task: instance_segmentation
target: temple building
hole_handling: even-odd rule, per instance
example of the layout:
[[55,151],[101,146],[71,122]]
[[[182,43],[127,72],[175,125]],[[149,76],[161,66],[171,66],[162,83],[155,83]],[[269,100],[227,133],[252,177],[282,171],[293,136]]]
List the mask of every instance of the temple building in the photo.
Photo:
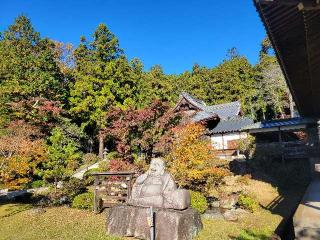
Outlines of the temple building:
[[239,157],[239,152],[237,146],[237,141],[247,137],[247,133],[240,130],[247,125],[253,124],[253,120],[247,117],[244,117],[241,107],[241,103],[239,101],[209,106],[203,101],[196,98],[185,92],[183,92],[174,108],[174,112],[180,112],[190,120],[190,121],[200,123],[206,126],[207,130],[206,134],[211,140],[213,146],[218,152],[219,157],[226,158]]

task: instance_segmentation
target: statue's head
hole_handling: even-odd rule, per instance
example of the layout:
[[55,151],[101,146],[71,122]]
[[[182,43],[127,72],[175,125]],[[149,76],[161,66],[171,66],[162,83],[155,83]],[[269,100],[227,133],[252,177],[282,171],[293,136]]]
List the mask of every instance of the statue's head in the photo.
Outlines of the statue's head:
[[165,170],[165,163],[163,159],[159,158],[153,158],[151,161],[150,165],[149,170],[150,175],[155,176],[159,176],[163,174],[164,174]]

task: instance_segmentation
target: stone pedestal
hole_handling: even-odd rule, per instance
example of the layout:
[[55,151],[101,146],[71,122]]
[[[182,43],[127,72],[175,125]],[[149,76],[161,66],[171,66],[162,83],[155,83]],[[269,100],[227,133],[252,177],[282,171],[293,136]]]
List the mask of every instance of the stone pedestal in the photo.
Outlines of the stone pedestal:
[[[202,228],[201,218],[199,213],[192,209],[187,209],[182,211],[165,209],[154,209],[155,213],[155,229],[156,240],[192,240]],[[106,222],[106,228],[108,233],[114,235],[132,237],[149,240],[150,238],[150,227],[148,223],[149,212],[149,208],[124,205],[120,206],[115,206],[107,211]]]
[[320,239],[320,179],[314,179],[310,184],[307,189],[305,194],[296,211],[293,218],[293,222],[296,240],[311,240]]

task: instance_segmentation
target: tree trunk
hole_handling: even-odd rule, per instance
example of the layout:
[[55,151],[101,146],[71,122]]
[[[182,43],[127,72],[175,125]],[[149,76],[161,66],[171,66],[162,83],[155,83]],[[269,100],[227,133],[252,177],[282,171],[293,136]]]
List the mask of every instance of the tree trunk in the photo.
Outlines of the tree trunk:
[[104,138],[103,134],[99,134],[99,158],[102,159],[103,159],[104,147]]
[[290,92],[289,93],[289,97],[290,111],[290,115],[292,119],[294,116],[294,105],[292,96]]
[[55,191],[55,196],[57,193],[57,186],[58,182],[57,177],[54,177],[54,181]]

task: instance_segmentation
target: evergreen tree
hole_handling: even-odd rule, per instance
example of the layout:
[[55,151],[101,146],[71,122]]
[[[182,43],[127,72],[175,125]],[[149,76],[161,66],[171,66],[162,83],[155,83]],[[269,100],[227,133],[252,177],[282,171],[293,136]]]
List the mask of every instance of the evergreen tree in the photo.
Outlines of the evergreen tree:
[[[75,82],[71,90],[69,99],[71,107],[70,112],[81,125],[90,135],[97,135],[99,130],[106,126],[106,116],[111,108],[115,106],[123,108],[134,105],[137,93],[137,80],[136,73],[128,61],[123,54],[123,50],[119,46],[116,36],[110,32],[104,24],[100,24],[94,33],[92,42],[88,42],[85,38],[81,38],[81,43],[75,51],[75,69],[74,74]],[[103,146],[103,136],[99,136],[99,154],[102,158]]]
[[[29,19],[24,16],[19,16],[11,26],[3,33],[0,39],[0,101],[1,103],[0,110],[3,123],[17,118],[28,121],[28,112],[35,111],[40,107],[41,102],[36,99],[43,99],[42,102],[49,101],[60,102],[64,100],[66,95],[63,78],[54,54],[54,43],[50,40],[45,38],[41,38],[39,33],[35,31]],[[25,105],[26,108],[20,107]],[[15,107],[19,104],[19,108]]]
[[240,100],[245,114],[254,117],[254,104],[256,92],[255,89],[255,70],[254,68],[245,57],[237,55],[231,55],[231,58],[225,60],[219,65],[215,68],[211,69],[211,72],[209,80],[207,83],[208,88],[209,104],[217,104]]
[[269,119],[280,118],[284,117],[285,113],[285,108],[289,108],[290,100],[290,93],[279,65],[275,56],[274,57],[272,46],[268,38],[265,38],[261,44],[261,50],[259,55],[260,57],[259,62],[256,67],[257,71],[257,75],[256,78],[257,80],[255,85],[257,89],[257,103],[259,107],[257,110],[258,118],[263,119]]
[[173,95],[172,94],[173,88],[170,82],[169,77],[163,71],[162,67],[159,65],[155,65],[147,72],[142,76],[141,85],[139,86],[140,90],[140,96],[139,98],[142,103],[141,105],[144,106],[150,105],[153,101],[154,100],[160,100],[166,102],[172,102]]

